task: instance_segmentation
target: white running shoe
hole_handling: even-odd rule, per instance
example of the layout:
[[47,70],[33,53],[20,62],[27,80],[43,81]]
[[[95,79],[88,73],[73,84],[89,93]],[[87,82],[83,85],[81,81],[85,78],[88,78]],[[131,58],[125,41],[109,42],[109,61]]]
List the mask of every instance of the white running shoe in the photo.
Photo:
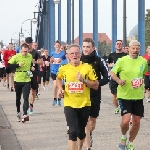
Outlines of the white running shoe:
[[21,120],[21,112],[17,113],[17,122],[20,122]]
[[147,101],[148,102],[150,102],[150,98],[148,96]]

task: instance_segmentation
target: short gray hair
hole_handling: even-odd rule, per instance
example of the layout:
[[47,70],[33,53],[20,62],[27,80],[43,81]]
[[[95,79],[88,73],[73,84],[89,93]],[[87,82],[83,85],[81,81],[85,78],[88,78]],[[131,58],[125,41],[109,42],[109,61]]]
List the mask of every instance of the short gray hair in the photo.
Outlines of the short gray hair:
[[133,40],[129,43],[129,47],[130,47],[134,44],[132,43],[136,43],[139,47],[140,46],[140,42],[136,41],[138,40]]
[[72,44],[68,46],[67,50],[70,51],[71,48],[74,47],[78,47],[80,51],[81,54],[81,49],[80,45],[76,44]]

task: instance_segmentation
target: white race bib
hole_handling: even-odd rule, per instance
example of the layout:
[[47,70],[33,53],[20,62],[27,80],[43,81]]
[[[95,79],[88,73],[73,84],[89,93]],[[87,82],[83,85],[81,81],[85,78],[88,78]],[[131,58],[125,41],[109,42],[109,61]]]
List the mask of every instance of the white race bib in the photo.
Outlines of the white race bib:
[[141,86],[143,83],[143,79],[141,78],[134,78],[136,79],[132,79],[131,82],[132,88],[137,88],[141,87]]
[[69,82],[68,85],[68,89],[69,93],[83,93],[83,88],[84,86],[82,82]]

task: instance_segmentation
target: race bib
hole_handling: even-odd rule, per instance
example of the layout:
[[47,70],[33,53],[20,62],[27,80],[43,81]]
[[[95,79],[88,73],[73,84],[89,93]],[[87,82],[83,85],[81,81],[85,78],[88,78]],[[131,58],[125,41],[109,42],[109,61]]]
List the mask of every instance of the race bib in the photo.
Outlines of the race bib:
[[137,88],[141,87],[141,86],[143,83],[143,79],[141,78],[136,78],[131,80],[132,88]]
[[60,64],[59,59],[60,58],[54,58],[54,60],[53,64]]
[[69,93],[83,93],[83,88],[84,86],[82,82],[69,82],[68,85],[68,89]]

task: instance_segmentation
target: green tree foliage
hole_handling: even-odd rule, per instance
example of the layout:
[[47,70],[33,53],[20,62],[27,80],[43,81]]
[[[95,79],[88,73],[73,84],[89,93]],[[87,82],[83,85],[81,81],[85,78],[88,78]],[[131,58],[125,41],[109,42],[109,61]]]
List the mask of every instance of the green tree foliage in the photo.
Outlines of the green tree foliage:
[[103,56],[107,54],[111,53],[111,43],[107,44],[106,41],[102,41],[104,42],[99,42],[98,45],[98,54],[101,56]]
[[147,11],[147,13],[145,19],[145,48],[148,48],[146,47],[150,45],[150,9],[145,10]]

